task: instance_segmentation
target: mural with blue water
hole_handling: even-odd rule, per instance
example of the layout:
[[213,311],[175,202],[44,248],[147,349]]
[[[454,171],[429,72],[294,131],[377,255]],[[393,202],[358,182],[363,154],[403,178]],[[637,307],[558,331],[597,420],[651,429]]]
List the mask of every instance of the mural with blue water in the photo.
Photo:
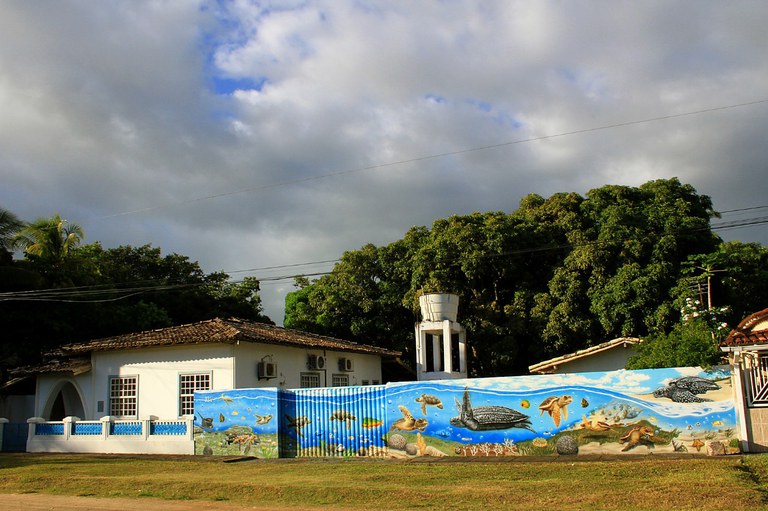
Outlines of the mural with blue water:
[[195,412],[195,453],[210,455],[247,455],[268,458],[278,457],[278,421],[277,416],[278,402],[278,390],[274,388],[261,388],[257,389],[241,389],[225,391],[196,391],[194,404]]
[[672,452],[705,453],[708,447],[718,446],[727,452],[738,450],[737,425],[729,369],[674,368],[665,369],[395,383],[379,386],[287,390],[257,389],[195,393],[196,452],[211,454],[243,454],[263,457],[328,456],[384,456],[402,458],[421,456],[505,456]]

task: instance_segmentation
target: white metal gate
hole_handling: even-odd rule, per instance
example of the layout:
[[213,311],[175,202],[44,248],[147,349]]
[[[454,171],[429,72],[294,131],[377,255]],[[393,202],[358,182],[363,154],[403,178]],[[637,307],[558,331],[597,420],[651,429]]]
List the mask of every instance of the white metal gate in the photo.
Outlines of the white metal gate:
[[749,407],[768,407],[768,354],[745,354],[743,360],[747,399]]

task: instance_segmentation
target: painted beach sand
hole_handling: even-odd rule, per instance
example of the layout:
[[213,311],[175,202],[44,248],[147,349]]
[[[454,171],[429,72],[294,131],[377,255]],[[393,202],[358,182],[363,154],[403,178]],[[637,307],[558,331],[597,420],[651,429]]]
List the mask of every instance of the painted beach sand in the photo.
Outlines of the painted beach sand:
[[388,422],[387,444],[391,455],[398,457],[424,455],[501,456],[564,454],[646,454],[650,452],[704,452],[708,442],[718,441],[732,449],[738,448],[736,420],[729,370],[704,371],[698,367],[636,371],[624,371],[394,384],[388,390]]

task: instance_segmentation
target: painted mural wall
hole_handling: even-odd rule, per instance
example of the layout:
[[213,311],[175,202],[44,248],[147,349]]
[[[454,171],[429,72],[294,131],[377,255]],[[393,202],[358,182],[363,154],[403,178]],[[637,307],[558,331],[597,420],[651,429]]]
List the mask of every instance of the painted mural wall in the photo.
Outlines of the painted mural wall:
[[257,388],[222,391],[196,391],[194,404],[195,412],[195,454],[210,455],[244,455],[265,458],[275,458],[279,456],[278,425],[281,419],[277,418],[279,401],[277,388]]
[[646,454],[650,452],[704,453],[709,449],[718,452],[738,451],[737,424],[729,369],[676,368],[634,371],[620,371],[397,383],[381,386],[294,390],[258,389],[196,393],[196,454],[244,454],[264,457],[327,456],[384,456],[402,458],[421,456],[487,456],[609,454]]

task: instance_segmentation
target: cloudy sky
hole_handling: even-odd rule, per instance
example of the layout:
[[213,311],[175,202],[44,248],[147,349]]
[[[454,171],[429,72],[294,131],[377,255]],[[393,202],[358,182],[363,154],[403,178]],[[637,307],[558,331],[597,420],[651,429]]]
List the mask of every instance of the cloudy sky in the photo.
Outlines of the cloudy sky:
[[[637,186],[651,179],[676,177],[712,198],[718,211],[758,208],[724,214],[721,223],[766,219],[768,147],[768,5],[763,1],[453,1],[372,0],[282,1],[4,0],[0,5],[0,206],[28,221],[57,214],[84,227],[87,242],[99,241],[106,247],[148,244],[198,260],[206,272],[222,270],[237,278],[252,274],[262,278],[327,271],[334,259],[369,242],[381,245],[400,239],[408,228],[451,215],[493,210],[514,211],[523,195],[586,191],[608,184]],[[284,293],[293,289],[291,280],[264,281],[262,293],[268,315],[281,324]],[[765,224],[717,231],[723,238],[768,243],[768,230]]]

